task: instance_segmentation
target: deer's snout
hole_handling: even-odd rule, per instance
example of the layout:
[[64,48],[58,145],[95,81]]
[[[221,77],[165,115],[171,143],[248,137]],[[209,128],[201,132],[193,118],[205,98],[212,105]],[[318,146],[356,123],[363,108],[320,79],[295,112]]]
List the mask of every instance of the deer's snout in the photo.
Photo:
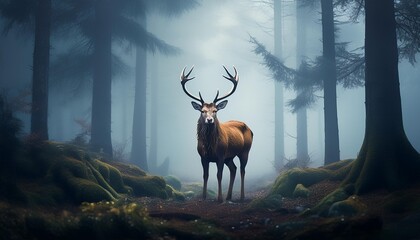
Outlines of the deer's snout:
[[214,123],[214,121],[213,117],[207,117],[205,121],[205,123],[210,124]]

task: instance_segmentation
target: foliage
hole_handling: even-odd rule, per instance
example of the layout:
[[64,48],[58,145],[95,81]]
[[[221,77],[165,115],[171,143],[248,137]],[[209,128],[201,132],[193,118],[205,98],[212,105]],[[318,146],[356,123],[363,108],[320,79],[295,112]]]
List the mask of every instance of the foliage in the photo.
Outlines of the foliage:
[[[417,0],[402,0],[398,1],[395,1],[395,14],[397,37],[399,41],[398,46],[400,59],[405,58],[413,65],[416,61],[416,56],[420,51],[420,8]],[[364,0],[335,0],[335,7],[343,9],[341,11],[350,12],[350,21],[357,22],[360,16],[365,14],[364,5]]]
[[342,84],[343,87],[347,89],[360,87],[364,85],[365,71],[364,73],[365,67],[365,59],[363,53],[359,52],[364,50],[364,48],[356,49],[350,52],[346,50],[347,43],[336,43],[336,55],[337,77],[337,81]]
[[271,71],[272,76],[275,81],[283,82],[287,88],[291,88],[293,85],[293,81],[296,75],[296,71],[292,69],[285,66],[284,63],[273,54],[270,53],[263,44],[259,42],[256,38],[250,36],[250,41],[254,46],[253,52],[258,55],[262,56],[264,60],[263,64]]
[[[65,0],[60,9],[61,17],[57,20],[66,31],[61,33],[62,38],[71,39],[72,46],[64,53],[58,54],[52,65],[53,79],[61,84],[65,81],[70,84],[72,84],[74,89],[78,90],[83,87],[88,83],[92,73],[92,68],[93,64],[92,59],[93,50],[92,45],[93,41],[94,21],[94,1]],[[168,55],[178,54],[181,51],[177,48],[168,44],[151,33],[146,30],[137,20],[138,16],[143,16],[150,12],[156,11],[168,16],[176,16],[199,5],[196,0],[181,1],[183,2],[162,0],[156,1],[111,1],[114,8],[114,13],[110,16],[112,25],[107,27],[112,29],[113,40],[120,46],[126,45],[128,50],[133,45],[138,46],[153,53],[158,52]],[[128,71],[128,66],[123,62],[119,56],[113,54],[112,59],[112,75],[122,74]]]
[[420,52],[420,6],[418,0],[402,0],[400,1],[396,1],[395,8],[396,27],[397,33],[397,37],[399,41],[399,55],[404,58],[407,58],[412,65],[416,62],[416,54]]
[[[286,88],[293,89],[298,93],[295,99],[290,100],[287,104],[293,112],[295,112],[304,107],[308,107],[317,101],[316,92],[323,90],[323,57],[318,57],[312,61],[306,60],[302,62],[297,70],[292,69],[285,66],[281,59],[279,59],[266,49],[264,45],[251,36],[250,41],[254,46],[254,53],[263,57],[263,65],[267,67],[270,71],[274,80],[277,81],[283,82]],[[361,49],[357,49],[351,52],[346,50],[347,43],[337,43],[336,48],[337,78],[337,82],[346,88],[353,88],[363,86],[364,82],[364,56],[357,52]]]
[[30,0],[0,0],[0,14],[6,21],[3,27],[4,33],[8,33],[14,26],[18,26],[22,28],[22,30],[30,30],[30,32],[33,32],[35,8],[36,1]]

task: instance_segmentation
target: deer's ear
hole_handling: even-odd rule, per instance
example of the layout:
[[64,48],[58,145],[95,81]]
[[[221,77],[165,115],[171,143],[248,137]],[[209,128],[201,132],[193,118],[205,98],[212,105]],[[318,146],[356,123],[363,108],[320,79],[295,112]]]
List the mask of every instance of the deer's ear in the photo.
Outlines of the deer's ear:
[[228,100],[225,100],[216,105],[217,110],[219,110],[224,109],[228,102]]
[[201,105],[193,101],[191,103],[194,109],[200,111],[201,111],[202,107]]

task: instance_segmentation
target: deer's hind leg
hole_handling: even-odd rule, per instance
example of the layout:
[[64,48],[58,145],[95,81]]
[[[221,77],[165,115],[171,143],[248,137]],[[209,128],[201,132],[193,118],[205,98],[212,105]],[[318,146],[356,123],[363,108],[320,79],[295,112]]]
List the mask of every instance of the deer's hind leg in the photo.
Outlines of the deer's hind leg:
[[241,198],[240,196],[241,201],[243,201],[245,197],[244,196],[244,184],[245,170],[246,164],[247,166],[249,152],[243,152],[239,157],[240,161],[240,165],[241,183]]
[[228,191],[227,195],[226,200],[231,200],[232,198],[232,191],[235,178],[236,174],[237,167],[236,166],[233,161],[233,158],[228,158],[230,159],[226,159],[225,162],[226,166],[229,168],[230,172],[230,179]]

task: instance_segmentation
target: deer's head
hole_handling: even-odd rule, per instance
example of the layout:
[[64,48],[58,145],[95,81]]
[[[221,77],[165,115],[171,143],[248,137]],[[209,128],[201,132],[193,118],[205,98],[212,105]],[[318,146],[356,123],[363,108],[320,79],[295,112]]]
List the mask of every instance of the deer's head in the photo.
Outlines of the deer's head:
[[[189,77],[194,67],[192,67],[190,71],[185,75],[185,67],[181,74],[181,84],[185,93],[191,98],[196,101],[191,101],[191,103],[194,109],[200,111],[201,115],[199,121],[206,124],[214,124],[217,120],[217,111],[225,108],[228,102],[228,100],[220,101],[228,97],[234,93],[238,84],[239,78],[236,68],[234,67],[235,74],[233,77],[223,65],[223,67],[228,75],[228,77],[222,76],[233,83],[233,87],[228,93],[221,97],[219,97],[219,92],[218,90],[215,99],[210,103],[206,103],[203,99],[199,91],[199,97],[197,97],[192,94],[186,89],[185,84],[191,80],[195,77]],[[198,101],[199,103],[195,102]]]

